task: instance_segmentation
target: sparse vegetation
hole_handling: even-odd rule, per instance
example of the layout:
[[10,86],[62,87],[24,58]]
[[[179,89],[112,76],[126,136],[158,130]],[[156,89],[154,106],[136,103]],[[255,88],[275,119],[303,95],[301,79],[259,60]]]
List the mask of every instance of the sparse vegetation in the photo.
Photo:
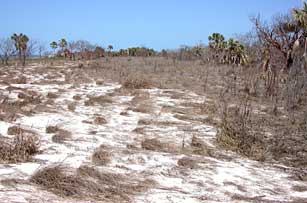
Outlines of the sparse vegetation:
[[97,149],[96,149],[92,156],[92,159],[93,163],[97,164],[98,165],[104,165],[108,164],[111,160],[110,154],[107,150],[107,148],[103,145],[102,145]]
[[72,136],[71,132],[65,130],[59,129],[61,130],[56,131],[56,134],[52,136],[52,141],[56,143],[62,143],[69,140],[69,138],[70,140]]
[[143,46],[117,49],[117,44],[104,46],[84,40],[69,41],[67,37],[61,37],[50,43],[49,50],[44,53],[44,45],[22,33],[0,39],[0,133],[0,164],[1,183],[0,201],[4,192],[10,196],[27,194],[26,201],[63,201],[106,202],[207,202],[230,201],[259,202],[306,202],[300,196],[305,195],[307,188],[307,2],[300,8],[294,8],[292,12],[277,16],[267,23],[260,16],[251,18],[252,30],[246,34],[230,36],[226,33],[212,32],[205,43],[199,42],[194,46],[182,45],[177,49],[157,51]]
[[26,136],[23,132],[19,132],[19,134],[17,134],[12,138],[8,138],[0,137],[0,162],[3,163],[14,163],[23,162],[31,160],[32,156],[38,153],[39,151],[39,139],[34,135],[30,135],[26,134]]
[[161,143],[158,139],[152,138],[154,139],[146,139],[142,141],[141,146],[142,148],[146,150],[157,151],[161,151],[165,150],[165,144]]
[[60,166],[52,166],[45,168],[41,169],[32,176],[31,181],[32,182],[54,193],[63,197],[69,197],[81,199],[88,199],[104,201],[121,202],[130,202],[131,200],[130,195],[137,194],[144,191],[154,183],[151,181],[147,181],[131,180],[127,177],[122,175],[103,172],[101,172],[93,168],[85,166],[80,166],[76,172],[70,175],[68,169]]

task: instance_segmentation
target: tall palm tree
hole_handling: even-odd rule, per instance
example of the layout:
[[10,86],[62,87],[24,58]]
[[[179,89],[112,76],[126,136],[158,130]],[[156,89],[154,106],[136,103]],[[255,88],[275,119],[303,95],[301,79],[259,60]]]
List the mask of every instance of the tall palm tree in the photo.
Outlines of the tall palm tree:
[[27,35],[20,33],[18,36],[15,32],[11,37],[11,39],[15,42],[15,46],[16,50],[18,53],[19,58],[21,63],[22,63],[22,66],[25,66],[26,56],[27,48],[28,48],[27,44],[29,41],[29,39]]
[[293,12],[293,16],[298,25],[302,30],[301,38],[302,37],[304,37],[304,53],[303,55],[305,59],[306,62],[307,60],[307,4],[305,0],[304,2],[304,4],[302,9],[294,9]]
[[64,50],[67,46],[69,44],[67,42],[64,38],[60,40],[58,44],[59,46],[62,50],[63,52]]
[[55,51],[58,47],[58,46],[57,42],[54,41],[50,43],[50,47],[54,50],[53,51],[55,55]]
[[294,19],[295,19],[300,27],[306,28],[307,26],[307,4],[305,1],[302,9],[294,9],[293,12]]

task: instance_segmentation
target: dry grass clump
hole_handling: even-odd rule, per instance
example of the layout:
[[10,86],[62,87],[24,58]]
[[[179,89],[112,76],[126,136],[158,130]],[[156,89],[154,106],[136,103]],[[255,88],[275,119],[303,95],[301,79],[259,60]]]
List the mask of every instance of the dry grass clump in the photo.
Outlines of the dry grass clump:
[[56,133],[61,129],[57,126],[47,126],[46,129],[46,133]]
[[72,135],[71,132],[65,130],[61,130],[61,129],[57,131],[56,134],[52,136],[52,141],[56,143],[62,143],[70,139],[71,139]]
[[103,166],[107,164],[111,161],[110,154],[106,149],[107,148],[103,145],[102,145],[97,149],[96,149],[92,156],[92,160],[94,164],[98,165],[102,165]]
[[192,153],[195,154],[209,156],[213,156],[213,149],[208,146],[204,141],[197,137],[198,136],[193,135],[192,138],[190,145],[191,147]]
[[19,76],[19,77],[12,79],[11,79],[8,81],[6,82],[9,82],[11,84],[26,84],[27,82],[27,78],[24,76]]
[[104,83],[104,81],[102,80],[97,80],[96,83],[96,85],[103,85]]
[[47,98],[51,99],[55,99],[59,97],[56,93],[50,92],[48,92],[47,97]]
[[217,135],[217,141],[220,146],[256,160],[262,161],[266,160],[268,147],[262,132],[256,129],[252,122],[251,117],[251,110],[247,103],[246,103],[241,106],[228,108],[230,107],[224,108],[221,122],[219,131]]
[[146,101],[142,102],[137,105],[135,106],[137,107],[131,108],[129,109],[135,112],[143,113],[148,114],[155,112],[153,111],[155,110],[151,101]]
[[28,182],[27,181],[23,179],[13,178],[7,178],[9,179],[4,179],[0,180],[0,184],[6,187],[13,187],[15,188],[17,184],[28,184]]
[[84,166],[79,167],[76,173],[68,174],[68,169],[58,166],[54,166],[50,167],[44,168],[37,172],[31,177],[30,181],[62,197],[69,197],[79,199],[95,200],[109,202],[132,202],[131,196],[138,194],[145,191],[154,184],[152,181],[142,181],[123,175],[101,172],[92,167]]
[[7,133],[9,135],[17,135],[21,134],[25,132],[26,131],[19,126],[12,126],[8,128]]
[[294,126],[289,125],[287,126],[280,127],[276,130],[275,135],[271,142],[269,143],[270,145],[269,149],[274,159],[292,167],[303,168],[307,165],[307,152],[306,150],[307,144],[306,136],[307,138],[307,133],[306,129],[307,125],[302,129],[298,126],[294,125]]
[[155,151],[164,151],[166,146],[157,139],[153,138],[154,139],[146,139],[141,142],[141,147],[146,150]]
[[76,103],[71,103],[67,105],[68,110],[74,112],[76,108]]
[[153,123],[154,123],[154,121],[149,119],[141,119],[138,121],[138,125],[149,125]]
[[196,167],[197,165],[196,161],[191,158],[187,157],[184,157],[182,158],[177,161],[177,165],[185,168],[189,168],[192,169]]
[[143,127],[139,127],[135,128],[132,132],[134,132],[140,134],[144,134],[145,128]]
[[79,94],[75,95],[74,94],[73,99],[78,101],[81,100],[81,95],[77,95]]
[[[19,119],[19,115],[17,113],[13,112],[6,112],[4,113],[0,113],[0,121],[11,122],[13,122],[17,120],[18,117]],[[2,110],[1,105],[0,103],[0,110]]]
[[107,124],[107,120],[103,117],[101,116],[97,116],[96,118],[95,116],[94,123],[94,124],[101,125]]
[[95,96],[89,97],[89,99],[84,102],[85,106],[93,106],[97,104],[103,105],[104,104],[109,104],[113,103],[113,101],[112,97],[105,95],[101,95],[103,96]]
[[122,116],[128,116],[130,114],[126,111],[124,111],[119,114]]
[[[32,176],[30,181],[45,188],[58,195],[64,197],[68,197],[88,195],[88,194],[83,191],[84,188],[89,189],[91,186],[87,180],[83,180],[73,175],[66,175],[65,173],[65,169],[60,167],[61,166],[55,166],[53,167],[49,167],[41,169]],[[86,192],[90,192],[91,191],[86,191]]]
[[130,105],[135,107],[131,107],[127,110],[131,110],[136,112],[145,113],[150,113],[154,112],[154,107],[152,102],[150,99],[150,94],[146,92],[142,92],[141,90],[137,90],[132,93],[134,96],[130,103],[132,104]]
[[295,185],[293,187],[292,185],[292,189],[295,191],[300,192],[306,192],[307,190],[307,186],[303,185]]
[[123,83],[122,82],[123,87],[130,89],[148,89],[152,87],[153,86],[151,81],[148,80],[144,78],[138,77],[128,77],[128,79],[127,77]]
[[200,148],[205,147],[205,143],[199,138],[197,136],[193,135],[191,142],[191,146]]
[[16,135],[13,139],[8,139],[1,137],[0,138],[0,162],[5,163],[13,163],[22,162],[30,160],[32,156],[39,152],[39,141],[36,135],[28,135],[30,134],[25,135],[21,133],[21,134]]

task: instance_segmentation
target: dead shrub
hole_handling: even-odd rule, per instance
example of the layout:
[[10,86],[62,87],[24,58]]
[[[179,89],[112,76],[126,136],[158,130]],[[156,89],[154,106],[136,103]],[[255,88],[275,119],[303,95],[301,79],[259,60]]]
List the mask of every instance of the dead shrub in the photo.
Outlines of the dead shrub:
[[[32,182],[43,187],[60,196],[64,197],[68,197],[88,195],[89,194],[84,193],[83,188],[80,187],[90,187],[91,185],[87,180],[83,180],[73,175],[66,175],[64,171],[64,169],[59,166],[54,166],[56,167],[50,167],[42,169],[35,173],[31,178],[31,182]],[[91,191],[86,191],[89,192]]]
[[24,76],[19,76],[19,77],[15,79],[12,81],[10,82],[12,83],[15,84],[13,83],[18,84],[26,84],[27,82],[27,78]]
[[199,138],[197,136],[193,135],[190,145],[192,147],[191,149],[193,154],[195,154],[205,156],[212,156],[213,150],[213,149],[209,147],[206,143]]
[[39,141],[37,137],[38,136],[30,135],[18,134],[12,139],[10,139],[0,138],[0,161],[3,163],[13,163],[22,162],[30,160],[32,156],[39,152]]
[[50,92],[48,92],[47,97],[47,98],[51,99],[55,99],[59,97],[56,93]]
[[67,108],[69,109],[67,110],[74,112],[76,108],[76,103],[72,103],[68,104]]
[[29,183],[25,180],[23,179],[11,178],[7,178],[9,179],[4,179],[0,180],[0,183],[5,186],[8,187],[16,187],[17,184],[27,184]]
[[140,77],[128,77],[128,79],[127,77],[123,83],[123,87],[130,89],[148,89],[152,87],[152,83],[150,81]]
[[282,127],[280,126],[275,129],[274,135],[270,143],[270,151],[274,159],[279,161],[285,164],[293,167],[304,168],[307,163],[307,154],[306,149],[307,145],[306,136],[306,132],[305,128],[302,128],[288,124]]
[[78,199],[96,200],[110,202],[132,202],[131,196],[145,191],[155,183],[149,180],[142,181],[128,176],[116,174],[101,172],[92,167],[84,166],[79,167],[76,173],[68,174],[68,170],[60,166],[53,166],[44,168],[35,173],[31,178],[30,181],[62,197],[70,197]]
[[146,139],[141,142],[141,147],[146,150],[155,151],[161,151],[165,150],[165,145],[162,143],[157,139],[153,138],[154,139]]
[[128,116],[130,114],[126,111],[124,111],[119,114],[122,116]]
[[177,165],[185,168],[188,168],[192,169],[196,167],[197,165],[196,161],[188,157],[184,157],[182,158],[177,161]]
[[136,128],[131,132],[139,133],[137,134],[144,134],[145,128],[141,127],[138,127]]
[[148,119],[141,119],[138,121],[138,125],[149,125],[153,123],[153,121]]
[[96,85],[103,85],[104,83],[104,81],[102,80],[97,80],[96,83]]
[[109,104],[113,103],[113,101],[112,97],[104,95],[100,96],[95,96],[91,97],[87,100],[85,102],[85,106],[93,106],[97,104],[103,105],[104,104]]
[[217,135],[217,141],[219,145],[225,148],[236,152],[242,155],[252,158],[256,160],[263,161],[267,158],[268,147],[264,137],[263,131],[259,128],[253,125],[251,118],[251,110],[250,103],[247,97],[239,106],[231,107],[231,108],[224,104],[222,112],[222,119],[219,127],[219,131]]
[[52,141],[56,143],[62,143],[70,139],[71,139],[72,135],[71,132],[64,130],[58,130],[56,134],[52,136]]
[[25,132],[26,131],[19,126],[12,126],[8,128],[7,133],[9,135],[17,135],[21,134]]
[[56,133],[60,130],[58,126],[47,126],[46,129],[46,133],[50,133],[48,134],[52,133]]
[[132,111],[146,114],[149,114],[154,112],[153,104],[150,102],[143,102],[141,103],[135,106],[137,107],[133,108],[132,107]]
[[135,150],[139,148],[135,145],[133,144],[132,144],[127,144],[126,147],[128,149],[130,149]]
[[295,191],[300,192],[306,192],[307,190],[307,186],[303,185],[295,185],[293,187],[292,185],[292,189]]
[[191,146],[201,148],[205,146],[205,143],[199,138],[194,135],[193,136],[191,142]]
[[96,118],[95,116],[94,123],[94,124],[101,125],[107,124],[107,120],[103,117],[101,116],[97,116]]
[[81,95],[75,95],[74,94],[73,99],[78,101],[81,100]]
[[98,149],[96,149],[92,156],[92,161],[97,165],[101,165],[103,166],[107,164],[111,161],[110,157],[110,153],[107,151],[105,146],[101,145]]

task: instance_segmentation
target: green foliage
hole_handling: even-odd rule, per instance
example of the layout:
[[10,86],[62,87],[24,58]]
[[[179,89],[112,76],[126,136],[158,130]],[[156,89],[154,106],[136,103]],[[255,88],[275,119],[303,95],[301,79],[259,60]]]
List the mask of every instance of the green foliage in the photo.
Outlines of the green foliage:
[[[211,48],[215,53],[214,59],[216,60],[216,56],[218,56],[218,62],[232,64],[244,64],[247,62],[247,58],[245,52],[245,47],[239,41],[232,39],[234,38],[229,38],[227,42],[222,34],[218,33],[213,33],[212,35],[208,37],[209,43],[209,48]],[[198,53],[197,50],[196,53]]]
[[50,43],[50,47],[54,50],[58,48],[58,46],[57,42],[54,41]]
[[28,36],[22,33],[21,32],[18,36],[15,32],[11,37],[15,44],[15,48],[18,53],[20,61],[21,61],[23,66],[25,65],[26,53],[28,46],[29,39]]
[[13,41],[14,39],[15,45],[16,50],[21,51],[19,50],[24,51],[27,49],[27,44],[29,41],[29,37],[28,39],[27,35],[25,35],[21,33],[19,35],[15,34],[12,35],[11,38]]
[[133,48],[128,48],[128,55],[131,56],[144,56],[142,57],[150,56],[154,56],[156,54],[155,50],[149,48],[143,47],[131,47]]
[[293,12],[293,16],[296,21],[299,24],[297,25],[303,28],[307,28],[307,4],[305,1],[302,9],[294,9]]
[[225,42],[225,38],[222,34],[218,33],[213,33],[212,35],[208,37],[209,43],[209,47],[214,49],[218,51],[218,50],[222,50],[226,48],[227,44],[226,40]]
[[112,45],[108,45],[108,49],[110,53],[113,49],[113,46]]
[[66,40],[65,39],[61,39],[58,44],[58,45],[63,51],[67,46],[68,44]]
[[97,46],[94,51],[94,52],[96,56],[96,58],[104,57],[105,53],[105,51],[102,47],[98,46]]

